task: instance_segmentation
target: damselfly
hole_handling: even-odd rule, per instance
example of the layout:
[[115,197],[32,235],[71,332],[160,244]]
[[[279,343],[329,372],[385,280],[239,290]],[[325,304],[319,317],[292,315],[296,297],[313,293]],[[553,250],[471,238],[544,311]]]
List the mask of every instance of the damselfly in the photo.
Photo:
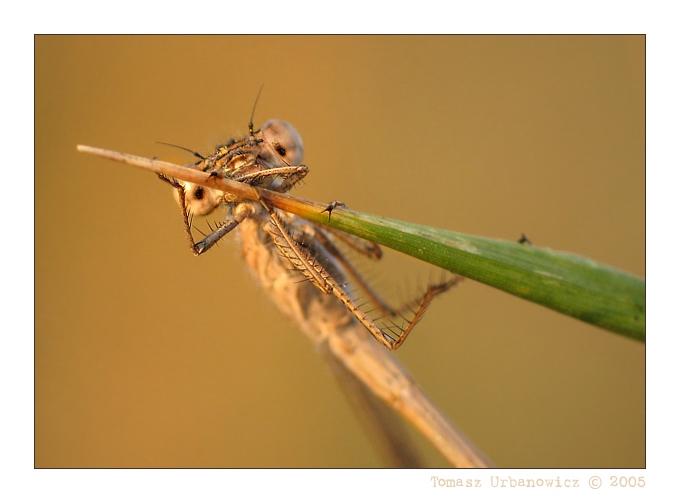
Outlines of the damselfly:
[[[210,186],[210,180],[231,180],[281,193],[288,192],[308,174],[309,168],[302,164],[303,144],[298,132],[285,121],[273,120],[267,122],[256,132],[250,124],[249,134],[242,138],[229,140],[207,157],[194,153],[200,160],[187,168],[209,174],[202,185],[182,180],[180,175],[170,176],[153,160],[82,146],[78,150],[153,169],[166,182],[175,188],[188,241],[194,254],[201,255],[232,231],[238,234],[245,260],[253,274],[284,315],[303,330],[327,360],[344,389],[350,393],[364,413],[376,418],[378,425],[373,431],[381,437],[396,465],[411,466],[417,464],[399,425],[389,417],[395,410],[412,423],[454,466],[465,467],[491,466],[488,461],[443,414],[388,351],[399,347],[420,319],[431,300],[458,282],[458,277],[430,286],[418,300],[399,309],[393,309],[377,294],[341,249],[349,248],[370,259],[378,260],[383,255],[378,245],[325,226],[308,221],[276,208],[269,202],[255,196],[248,199]],[[225,208],[226,220],[201,240],[196,243],[192,230],[193,215],[208,215],[218,208]],[[330,217],[338,203],[334,202],[326,208]],[[370,305],[378,316],[369,316],[366,305]]]

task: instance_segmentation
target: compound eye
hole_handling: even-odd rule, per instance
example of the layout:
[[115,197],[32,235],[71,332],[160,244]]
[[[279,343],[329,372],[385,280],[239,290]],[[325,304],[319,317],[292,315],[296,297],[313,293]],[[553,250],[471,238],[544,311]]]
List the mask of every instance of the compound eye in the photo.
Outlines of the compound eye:
[[[190,213],[197,215],[206,215],[214,211],[221,201],[219,192],[213,189],[207,188],[188,182],[182,182],[185,189],[185,200]],[[180,203],[178,192],[175,189],[175,199]]]
[[301,163],[303,156],[303,144],[300,136],[293,126],[283,120],[269,120],[263,125],[261,130],[264,138],[275,154],[287,165],[295,166]]

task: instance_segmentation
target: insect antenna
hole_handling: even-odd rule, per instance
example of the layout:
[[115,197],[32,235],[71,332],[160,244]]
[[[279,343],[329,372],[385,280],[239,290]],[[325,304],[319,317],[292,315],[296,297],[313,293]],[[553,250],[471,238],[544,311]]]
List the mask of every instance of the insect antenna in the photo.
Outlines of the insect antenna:
[[159,141],[155,141],[155,143],[161,144],[181,149],[190,153],[202,160],[203,160],[207,159],[201,154],[188,148],[177,145],[170,143]]
[[264,86],[264,82],[258,92],[252,111],[248,127],[250,136],[254,136],[254,127],[253,122],[255,110],[260,96]]

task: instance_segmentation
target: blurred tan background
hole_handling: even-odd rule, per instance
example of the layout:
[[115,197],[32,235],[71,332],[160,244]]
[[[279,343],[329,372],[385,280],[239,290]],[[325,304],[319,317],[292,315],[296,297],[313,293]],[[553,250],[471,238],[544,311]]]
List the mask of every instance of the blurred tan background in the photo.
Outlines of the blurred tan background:
[[[508,37],[490,36],[430,37],[72,37],[36,37],[35,262],[35,459],[37,467],[366,467],[383,465],[312,345],[280,316],[249,277],[232,238],[204,257],[194,258],[186,245],[179,212],[168,187],[140,170],[76,153],[77,142],[181,163],[194,162],[189,153],[152,143],[158,139],[208,153],[220,141],[246,132],[256,93],[266,84],[255,113],[256,126],[272,117],[290,121],[303,136],[310,175],[294,194],[321,202],[339,199],[358,210],[472,234],[514,240],[524,231],[536,245],[582,254],[641,276],[645,275],[645,87],[644,37]],[[645,463],[645,346],[469,281],[436,302],[398,355],[421,384],[472,440],[500,467],[643,467]],[[434,272],[412,260],[393,256],[369,275],[398,297],[423,285]],[[445,466],[436,452],[427,450],[428,462]]]

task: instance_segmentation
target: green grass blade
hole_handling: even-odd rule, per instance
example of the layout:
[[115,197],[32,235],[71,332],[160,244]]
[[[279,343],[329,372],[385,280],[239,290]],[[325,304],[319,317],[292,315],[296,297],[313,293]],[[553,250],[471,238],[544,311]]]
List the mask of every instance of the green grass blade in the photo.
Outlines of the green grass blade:
[[305,218],[345,231],[407,254],[422,260],[597,326],[639,341],[645,341],[645,281],[638,277],[578,255],[501,240],[479,237],[412,224],[339,208],[333,211],[330,223],[327,215],[308,211],[299,212],[287,207]]

